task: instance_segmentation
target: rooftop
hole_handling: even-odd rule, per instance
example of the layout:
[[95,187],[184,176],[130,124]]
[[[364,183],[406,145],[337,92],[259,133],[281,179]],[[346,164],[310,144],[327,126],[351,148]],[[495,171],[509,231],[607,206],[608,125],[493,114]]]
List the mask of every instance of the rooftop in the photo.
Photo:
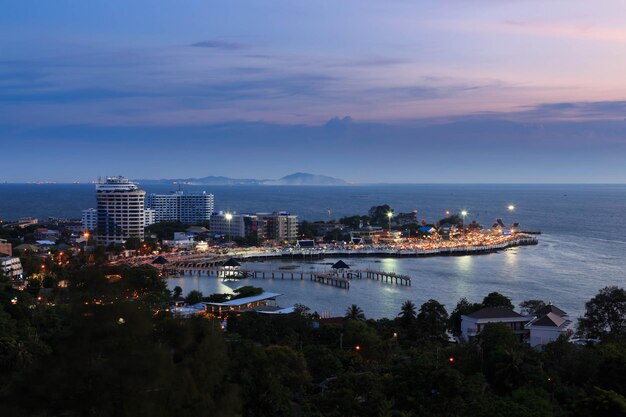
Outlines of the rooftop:
[[487,307],[467,315],[467,317],[478,319],[506,318],[523,318],[524,316],[506,307]]
[[569,321],[554,313],[550,312],[549,313],[541,317],[536,318],[526,325],[529,327],[534,326],[551,327],[561,327],[564,325],[568,325]]
[[275,298],[283,294],[277,293],[265,292],[261,294],[256,296],[240,298],[220,303],[211,302],[207,302],[206,305],[219,306],[239,306],[254,302],[266,300]]
[[553,313],[560,317],[564,317],[568,315],[566,312],[551,304],[549,304],[539,309],[535,314],[538,316],[543,316],[548,314],[549,313]]

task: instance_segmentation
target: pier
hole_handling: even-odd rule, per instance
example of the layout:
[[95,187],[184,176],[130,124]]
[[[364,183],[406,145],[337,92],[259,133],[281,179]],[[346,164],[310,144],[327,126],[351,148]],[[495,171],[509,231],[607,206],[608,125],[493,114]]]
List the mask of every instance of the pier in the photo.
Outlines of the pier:
[[259,279],[302,280],[307,280],[341,288],[349,289],[351,279],[368,279],[396,285],[411,286],[411,278],[406,275],[398,274],[394,272],[379,271],[370,269],[345,271],[339,272],[334,271],[328,272],[309,270],[311,271],[291,270],[266,270],[234,269],[222,267],[215,267],[207,268],[202,266],[194,267],[185,264],[185,268],[175,269],[170,268],[163,272],[168,276],[191,275],[222,278],[224,280]]

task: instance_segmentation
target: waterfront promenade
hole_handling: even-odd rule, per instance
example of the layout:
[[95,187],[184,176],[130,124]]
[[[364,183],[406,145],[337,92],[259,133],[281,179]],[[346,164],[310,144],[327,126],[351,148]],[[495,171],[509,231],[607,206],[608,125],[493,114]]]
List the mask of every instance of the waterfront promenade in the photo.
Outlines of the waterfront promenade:
[[[476,255],[492,253],[519,246],[538,245],[538,239],[524,235],[508,238],[500,242],[495,242],[491,244],[456,244],[452,241],[441,242],[440,246],[431,245],[424,247],[406,244],[378,246],[343,246],[339,247],[327,246],[316,248],[285,247],[281,248],[264,247],[219,249],[206,252],[162,254],[172,266],[177,265],[183,267],[180,269],[209,269],[217,267],[230,258],[235,258],[241,261],[261,261],[271,259],[316,259],[344,257],[419,257]],[[151,263],[153,257],[132,258],[119,261],[131,264]]]

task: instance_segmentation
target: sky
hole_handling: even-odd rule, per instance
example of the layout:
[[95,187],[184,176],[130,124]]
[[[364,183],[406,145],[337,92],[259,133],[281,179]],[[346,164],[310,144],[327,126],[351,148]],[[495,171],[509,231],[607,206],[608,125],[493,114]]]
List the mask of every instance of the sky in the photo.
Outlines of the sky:
[[133,178],[182,178],[221,175],[236,178],[277,178],[299,171],[336,176],[355,183],[389,182],[406,183],[625,183],[626,173],[626,3],[622,0],[402,0],[220,1],[198,0],[72,0],[0,0],[0,181],[90,181],[100,176],[123,175]]

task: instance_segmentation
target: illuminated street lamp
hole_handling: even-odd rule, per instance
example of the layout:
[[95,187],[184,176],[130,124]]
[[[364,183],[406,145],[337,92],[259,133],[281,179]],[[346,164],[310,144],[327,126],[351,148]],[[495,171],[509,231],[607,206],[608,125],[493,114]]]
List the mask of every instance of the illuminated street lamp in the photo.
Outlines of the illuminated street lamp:
[[231,229],[230,224],[231,226],[231,221],[233,217],[232,213],[227,212],[225,215],[225,218],[228,222],[228,236],[229,244],[231,241]]
[[467,226],[466,225],[466,218],[468,214],[469,213],[465,210],[462,210],[461,213],[460,213],[463,219],[463,227]]
[[387,212],[387,214],[389,225],[389,232],[391,236],[391,220],[393,216],[393,212],[392,211],[388,211],[390,212]]
[[510,212],[513,212],[515,210],[515,206],[513,204],[509,204],[508,207],[507,207]]

